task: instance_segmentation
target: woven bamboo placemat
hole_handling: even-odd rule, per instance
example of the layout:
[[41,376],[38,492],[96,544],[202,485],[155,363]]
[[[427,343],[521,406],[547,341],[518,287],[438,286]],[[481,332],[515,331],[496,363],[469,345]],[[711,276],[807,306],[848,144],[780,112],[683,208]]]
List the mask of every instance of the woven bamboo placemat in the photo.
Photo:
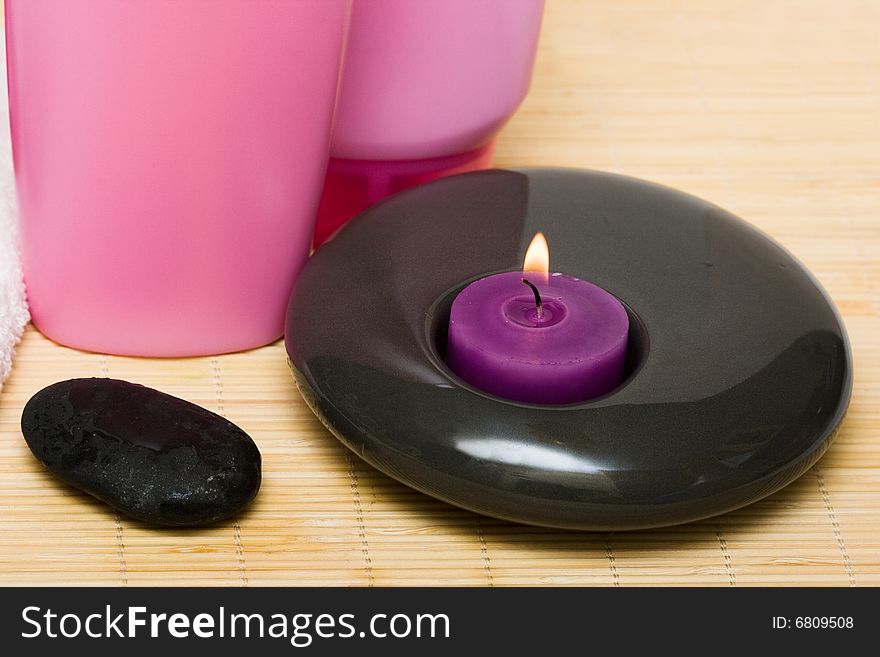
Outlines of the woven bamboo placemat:
[[[497,165],[560,165],[606,169],[652,179],[705,197],[747,218],[784,243],[816,273],[838,304],[850,331],[856,362],[854,398],[840,436],[820,464],[791,486],[764,501],[716,519],[671,529],[625,534],[587,534],[542,530],[478,517],[407,489],[348,454],[310,414],[292,384],[281,343],[243,354],[184,360],[131,359],[83,353],[54,345],[30,327],[22,343],[12,376],[0,398],[0,582],[9,584],[438,585],[880,585],[880,291],[880,38],[880,4],[873,0],[603,1],[549,0],[531,96],[499,139]],[[62,378],[105,375],[145,383],[225,414],[254,436],[264,455],[264,487],[252,509],[236,521],[202,531],[157,531],[118,517],[102,505],[54,481],[34,462],[17,427],[22,404],[39,388]]]

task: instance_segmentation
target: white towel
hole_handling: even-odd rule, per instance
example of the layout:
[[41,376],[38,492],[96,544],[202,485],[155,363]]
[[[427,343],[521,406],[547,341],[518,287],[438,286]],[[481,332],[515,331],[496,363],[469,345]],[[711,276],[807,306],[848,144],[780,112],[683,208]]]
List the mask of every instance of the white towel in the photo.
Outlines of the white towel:
[[0,31],[0,112],[0,391],[10,372],[15,348],[29,319],[25,295],[20,256],[16,198],[11,153],[11,140],[9,132],[8,99],[6,84],[5,38],[5,33]]

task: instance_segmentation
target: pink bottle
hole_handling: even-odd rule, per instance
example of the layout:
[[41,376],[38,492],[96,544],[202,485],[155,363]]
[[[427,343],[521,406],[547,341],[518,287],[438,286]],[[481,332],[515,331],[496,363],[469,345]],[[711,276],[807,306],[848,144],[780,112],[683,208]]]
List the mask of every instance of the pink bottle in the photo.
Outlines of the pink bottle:
[[259,346],[280,337],[290,288],[308,254],[328,155],[329,138],[349,9],[349,0],[6,0],[7,44],[13,148],[20,203],[25,274],[33,321],[47,336],[69,346],[111,353],[153,356],[178,356],[227,352]]
[[530,81],[543,10],[544,0],[355,0],[328,172],[316,232],[316,244],[320,244],[351,216],[387,195],[440,176],[487,167],[491,160],[493,138],[525,97]]

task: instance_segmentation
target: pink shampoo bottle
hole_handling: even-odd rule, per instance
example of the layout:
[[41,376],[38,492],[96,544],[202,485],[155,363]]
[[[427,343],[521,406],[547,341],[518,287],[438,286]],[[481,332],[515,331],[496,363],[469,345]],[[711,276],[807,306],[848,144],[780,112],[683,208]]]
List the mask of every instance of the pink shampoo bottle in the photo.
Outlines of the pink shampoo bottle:
[[186,356],[236,351],[265,344],[280,337],[290,288],[309,252],[325,169],[350,3],[345,0],[6,0],[8,74],[14,159],[20,207],[25,277],[33,321],[45,335],[67,346],[109,353],[149,356]]
[[490,166],[493,139],[524,98],[529,88],[544,6],[544,0],[355,0],[327,177],[320,207],[315,243],[320,244],[357,212],[392,193],[441,176]]

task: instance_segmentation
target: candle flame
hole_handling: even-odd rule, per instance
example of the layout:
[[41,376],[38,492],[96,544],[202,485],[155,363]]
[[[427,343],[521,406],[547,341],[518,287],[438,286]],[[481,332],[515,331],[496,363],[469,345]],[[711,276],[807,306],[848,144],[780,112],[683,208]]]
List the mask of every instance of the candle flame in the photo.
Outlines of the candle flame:
[[547,284],[549,273],[549,250],[547,242],[542,232],[538,231],[535,235],[530,244],[526,252],[523,268],[523,274],[544,284]]

